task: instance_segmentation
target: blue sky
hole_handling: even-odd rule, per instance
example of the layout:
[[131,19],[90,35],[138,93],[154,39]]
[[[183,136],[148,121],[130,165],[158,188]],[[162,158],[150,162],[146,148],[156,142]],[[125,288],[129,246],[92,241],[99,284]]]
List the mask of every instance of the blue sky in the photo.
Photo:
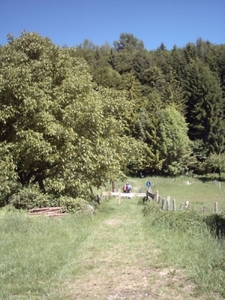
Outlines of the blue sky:
[[198,38],[209,41],[214,44],[225,44],[225,0],[0,0],[0,45],[7,44],[7,33],[13,34],[17,38],[23,30],[30,32],[36,32],[45,37],[49,37],[54,44],[71,47],[81,44],[86,38],[96,45],[101,46],[107,42],[112,46],[114,41],[118,41],[121,33],[129,33],[134,35],[138,39],[143,41],[146,49],[150,50],[154,50],[163,42],[169,51],[173,46],[184,47],[187,43],[191,42],[195,43]]

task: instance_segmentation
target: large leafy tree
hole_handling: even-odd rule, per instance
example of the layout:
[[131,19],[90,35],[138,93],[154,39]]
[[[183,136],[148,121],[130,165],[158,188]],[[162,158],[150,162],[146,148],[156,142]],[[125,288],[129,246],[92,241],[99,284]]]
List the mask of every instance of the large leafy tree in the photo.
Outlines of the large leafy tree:
[[188,136],[188,127],[184,117],[182,115],[176,108],[174,105],[170,105],[161,111],[160,121],[157,134],[158,138],[159,156],[162,161],[163,159],[162,168],[163,172],[172,175],[176,175],[180,174],[183,170],[188,169],[191,158],[192,151],[191,147],[191,143]]
[[221,154],[211,153],[206,159],[200,166],[200,171],[202,171],[204,173],[218,173],[220,179],[221,177],[221,173],[225,171],[225,153]]
[[[57,47],[47,38],[43,38],[37,34],[24,32],[17,40],[10,36],[7,45],[2,48],[0,62],[0,102],[1,106],[0,117],[1,132],[0,137],[1,148],[4,153],[1,164],[4,168],[6,176],[17,177],[22,186],[37,182],[42,191],[46,191],[74,196],[83,193],[83,186],[99,186],[122,175],[122,171],[126,166],[126,157],[125,153],[130,152],[130,160],[132,160],[132,147],[127,151],[127,140],[123,133],[124,127],[124,112],[129,113],[129,107],[125,101],[122,93],[107,89],[97,87],[92,81],[87,64],[79,58],[74,57],[69,49]],[[7,149],[10,149],[10,156],[7,155]]]

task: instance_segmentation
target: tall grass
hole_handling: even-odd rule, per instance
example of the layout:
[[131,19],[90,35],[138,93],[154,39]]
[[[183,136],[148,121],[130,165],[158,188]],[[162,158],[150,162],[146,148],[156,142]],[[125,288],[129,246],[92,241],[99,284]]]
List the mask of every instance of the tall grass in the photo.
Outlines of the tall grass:
[[[220,214],[225,215],[225,182],[218,183],[218,181],[213,179],[203,180],[201,177],[197,178],[182,176],[178,178],[148,177],[150,178],[128,178],[127,181],[131,182],[135,192],[146,191],[146,183],[149,179],[152,183],[152,188],[153,192],[158,191],[160,196],[166,199],[168,195],[177,202],[177,212],[164,212],[160,209],[158,214],[151,205],[145,221],[147,234],[151,235],[156,243],[157,247],[161,249],[161,253],[158,257],[158,265],[173,265],[185,269],[190,279],[196,283],[198,287],[199,294],[205,293],[211,295],[215,293],[215,295],[220,295],[225,299],[225,288],[224,284],[225,280],[225,240],[216,238],[211,234],[209,229],[202,220],[204,216],[203,212],[210,215],[214,213],[214,203],[218,201]],[[179,214],[181,203],[189,200],[190,207],[188,220],[181,216],[176,218],[174,214]],[[117,189],[121,188],[123,182],[119,182],[115,184]],[[192,184],[186,185],[187,180]],[[172,222],[174,226],[170,226]]]
[[220,238],[216,237],[204,221],[205,216],[195,211],[186,211],[180,212],[164,211],[159,208],[158,204],[151,202],[144,209],[146,220],[145,220],[148,233],[153,236],[157,246],[161,249],[161,253],[158,257],[158,264],[173,265],[179,268],[185,269],[185,272],[191,280],[197,284],[199,294],[213,294],[222,295],[223,299],[225,296],[225,289],[224,285],[225,279],[225,241],[224,237]]
[[48,292],[53,281],[56,281],[62,268],[73,258],[79,245],[87,236],[92,229],[92,218],[87,216],[66,216],[62,219],[56,219],[44,217],[30,217],[23,213],[18,213],[14,212],[9,214],[0,215],[0,255],[1,259],[0,264],[0,299],[29,299],[29,295],[32,295],[32,299],[35,299],[35,295],[46,295],[47,299]]
[[[193,219],[179,218],[169,219],[168,214],[182,214],[182,212],[167,212],[166,216],[161,215],[162,211],[158,211],[151,207],[149,211],[155,212],[144,217],[140,199],[133,199],[129,201],[122,201],[121,206],[116,205],[115,198],[101,204],[100,212],[93,216],[86,216],[72,215],[61,218],[31,217],[22,212],[8,212],[0,211],[0,299],[49,299],[54,294],[54,299],[65,299],[62,295],[52,293],[54,289],[61,291],[57,284],[66,276],[74,277],[80,269],[94,268],[96,259],[87,266],[81,266],[77,257],[82,257],[82,251],[89,251],[90,259],[93,253],[97,256],[100,250],[107,246],[111,250],[105,253],[110,253],[115,243],[115,237],[107,231],[107,227],[102,227],[103,220],[110,216],[116,220],[120,218],[132,218],[139,222],[129,222],[119,227],[116,243],[122,243],[134,260],[136,253],[130,249],[140,248],[140,230],[143,238],[154,241],[154,247],[161,249],[154,258],[149,259],[149,265],[155,267],[174,266],[174,270],[178,268],[182,269],[188,277],[197,284],[196,296],[204,294],[213,295],[220,295],[225,298],[225,265],[224,261],[225,253],[225,243],[223,239],[216,239],[210,233],[205,223],[199,223],[199,218],[195,218],[196,214],[202,214],[201,207],[204,206],[213,211],[213,201],[219,201],[219,208],[224,209],[225,184],[223,182],[220,188],[212,181],[206,182],[196,179],[187,179],[194,184],[185,185],[186,177],[181,177],[176,179],[168,178],[153,177],[149,178],[130,178],[126,179],[132,184],[134,191],[146,191],[146,181],[151,179],[153,192],[158,190],[160,195],[165,198],[169,195],[177,201],[179,208],[179,203],[188,200],[191,208],[189,212],[191,216],[193,208]],[[121,189],[123,182],[117,181],[114,189]],[[111,190],[111,183],[101,190]],[[142,241],[142,248],[148,243]],[[129,230],[129,235],[123,236]],[[122,264],[118,260],[118,265]]]

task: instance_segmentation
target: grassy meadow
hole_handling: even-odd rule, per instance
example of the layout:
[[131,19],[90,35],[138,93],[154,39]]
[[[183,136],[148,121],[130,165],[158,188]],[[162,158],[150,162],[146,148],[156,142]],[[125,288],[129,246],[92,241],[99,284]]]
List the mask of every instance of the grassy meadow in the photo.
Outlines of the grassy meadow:
[[[219,210],[225,211],[225,180],[219,183],[219,181],[214,179],[203,177],[195,177],[181,176],[176,178],[155,177],[137,178],[127,178],[127,181],[121,181],[115,182],[115,191],[122,190],[123,183],[127,182],[131,183],[133,188],[133,192],[145,192],[147,188],[146,187],[146,182],[150,180],[152,184],[152,191],[154,194],[157,190],[161,197],[165,199],[170,196],[171,200],[175,199],[177,206],[177,210],[179,210],[181,206],[182,202],[189,201],[190,208],[201,212],[203,208],[208,211],[214,212],[214,203],[218,202]],[[100,191],[106,191],[111,190],[111,185],[109,185]],[[186,184],[187,180],[190,184],[188,185]]]
[[[156,222],[158,212],[153,202],[144,206],[139,198],[127,199],[122,199],[120,206],[115,198],[103,200],[96,214],[91,216],[70,215],[59,218],[53,218],[41,216],[29,216],[24,212],[4,209],[0,210],[0,299],[92,299],[172,299],[225,299],[225,243],[224,239],[217,239],[209,233],[206,225],[193,222],[189,223],[187,229],[184,224],[174,230],[162,222]],[[162,197],[171,196],[171,199],[176,199],[178,210],[181,202],[190,201],[190,212],[193,210],[202,214],[202,206],[213,212],[215,200],[219,203],[219,209],[225,211],[225,183],[218,184],[212,180],[202,180],[195,178],[180,177],[175,179],[171,178],[150,177],[148,178],[127,178],[133,187],[133,191],[146,191],[146,181],[151,180],[153,193],[157,190]],[[122,188],[123,182],[115,182],[115,190]],[[111,183],[101,191],[111,190]],[[151,212],[144,216],[145,208]],[[192,185],[186,185],[187,179]]]

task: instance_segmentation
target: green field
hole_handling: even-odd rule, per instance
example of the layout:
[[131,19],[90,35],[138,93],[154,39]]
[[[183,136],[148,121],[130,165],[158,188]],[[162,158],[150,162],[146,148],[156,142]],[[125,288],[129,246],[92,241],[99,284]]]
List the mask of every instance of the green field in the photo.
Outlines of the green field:
[[[213,213],[214,202],[218,201],[220,210],[224,209],[225,182],[219,185],[213,181],[208,181],[204,183],[199,179],[182,177],[178,179],[152,177],[150,178],[127,178],[133,187],[133,191],[146,191],[146,180],[151,180],[153,192],[157,190],[162,197],[171,196],[171,200],[176,198],[177,206],[184,201],[190,201],[190,210],[184,213],[184,219],[179,217],[170,219],[169,214],[175,216],[179,216],[180,212],[167,212],[168,215],[161,215],[154,202],[143,206],[139,198],[124,199],[118,204],[116,198],[103,199],[96,214],[91,216],[70,215],[59,218],[52,218],[41,216],[30,217],[24,212],[9,211],[5,208],[0,211],[0,299],[92,299],[204,299],[225,299],[225,293],[225,247],[224,238],[216,238],[209,231],[207,225],[192,217],[192,209],[201,216],[203,206]],[[121,189],[123,182],[115,182],[115,189]],[[101,190],[107,191],[111,188],[110,184]],[[180,222],[180,226],[172,226],[176,221]],[[185,185],[186,180],[191,181],[192,185]],[[144,216],[144,209],[149,212]]]
[[[213,212],[214,210],[214,203],[218,202],[219,210],[225,211],[225,182],[220,182],[220,184],[218,180],[209,179],[198,177],[193,177],[195,178],[183,176],[175,178],[154,177],[138,178],[127,178],[127,181],[131,183],[134,192],[145,192],[147,189],[146,182],[150,180],[152,184],[152,190],[154,194],[157,190],[161,197],[165,199],[170,196],[171,200],[175,199],[177,204],[177,210],[179,210],[182,202],[189,201],[190,205],[190,209],[201,211],[203,207],[207,210]],[[115,187],[115,191],[122,190],[122,186],[125,181],[119,181],[114,183]],[[105,188],[104,188],[99,192],[111,190],[111,183]],[[185,184],[189,180],[190,185]]]

